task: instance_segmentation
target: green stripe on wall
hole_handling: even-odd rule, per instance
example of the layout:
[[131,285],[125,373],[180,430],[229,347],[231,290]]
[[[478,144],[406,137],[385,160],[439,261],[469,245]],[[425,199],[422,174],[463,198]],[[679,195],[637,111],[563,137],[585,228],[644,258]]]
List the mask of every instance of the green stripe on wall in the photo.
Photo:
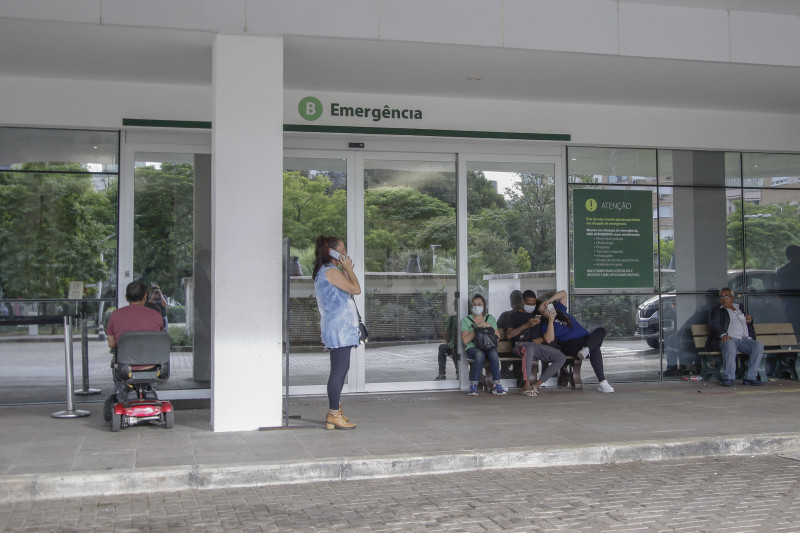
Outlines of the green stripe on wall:
[[423,136],[471,138],[506,139],[529,140],[571,141],[571,134],[565,134],[528,133],[508,132],[449,130],[407,128],[392,128],[308,125],[284,124],[284,131],[307,132],[373,134],[392,135]]
[[211,129],[213,123],[202,121],[187,121],[165,120],[141,119],[135,119],[123,118],[123,126],[161,127],[164,128],[181,128],[204,129]]
[[[332,126],[297,124],[283,124],[283,130],[289,132],[308,132],[394,135],[489,139],[541,140],[566,142],[571,141],[571,134],[529,133],[482,131],[405,128],[361,127],[353,126]],[[184,121],[123,118],[123,126],[206,129],[211,129],[213,123],[202,121]]]

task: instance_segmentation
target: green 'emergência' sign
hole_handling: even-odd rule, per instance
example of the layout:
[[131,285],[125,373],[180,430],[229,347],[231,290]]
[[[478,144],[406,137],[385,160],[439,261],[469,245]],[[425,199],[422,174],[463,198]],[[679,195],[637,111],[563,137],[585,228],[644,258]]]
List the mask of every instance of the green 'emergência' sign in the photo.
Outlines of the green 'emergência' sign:
[[652,193],[648,191],[577,189],[573,193],[574,235],[574,285],[576,289],[638,288],[652,290],[653,284],[653,248]]

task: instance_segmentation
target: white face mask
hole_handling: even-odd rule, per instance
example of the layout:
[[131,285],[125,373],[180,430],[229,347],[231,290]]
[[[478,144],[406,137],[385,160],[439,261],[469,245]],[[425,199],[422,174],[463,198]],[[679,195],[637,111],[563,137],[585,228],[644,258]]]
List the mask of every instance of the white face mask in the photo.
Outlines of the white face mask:
[[535,305],[524,305],[523,307],[525,312],[528,313],[532,313],[535,311],[536,307]]
[[477,306],[473,306],[472,309],[474,314],[479,315],[483,313],[484,309],[484,307],[479,305],[475,305]]

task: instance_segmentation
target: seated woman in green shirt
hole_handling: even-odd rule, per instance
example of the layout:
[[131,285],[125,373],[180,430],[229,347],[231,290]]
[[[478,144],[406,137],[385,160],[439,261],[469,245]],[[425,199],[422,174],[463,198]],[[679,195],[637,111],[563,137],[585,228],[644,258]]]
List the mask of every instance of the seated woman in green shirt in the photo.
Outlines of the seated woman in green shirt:
[[466,349],[467,359],[474,359],[470,377],[471,383],[468,395],[477,395],[477,385],[484,362],[486,356],[489,360],[494,386],[491,392],[496,395],[503,395],[507,393],[500,382],[500,364],[496,347],[485,352],[475,347],[473,341],[475,337],[475,327],[492,327],[499,336],[496,319],[488,313],[485,298],[477,293],[472,300],[472,314],[465,317],[461,322],[461,337]]

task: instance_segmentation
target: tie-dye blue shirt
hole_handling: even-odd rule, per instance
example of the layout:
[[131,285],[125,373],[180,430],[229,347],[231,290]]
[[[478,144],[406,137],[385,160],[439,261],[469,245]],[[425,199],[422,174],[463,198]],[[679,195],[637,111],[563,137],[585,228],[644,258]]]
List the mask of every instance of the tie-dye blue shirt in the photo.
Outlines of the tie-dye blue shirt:
[[320,315],[321,329],[321,339],[326,348],[331,349],[359,345],[358,318],[355,303],[348,292],[338,288],[331,284],[327,278],[327,271],[334,267],[330,264],[324,264],[320,269],[314,282],[315,294]]

